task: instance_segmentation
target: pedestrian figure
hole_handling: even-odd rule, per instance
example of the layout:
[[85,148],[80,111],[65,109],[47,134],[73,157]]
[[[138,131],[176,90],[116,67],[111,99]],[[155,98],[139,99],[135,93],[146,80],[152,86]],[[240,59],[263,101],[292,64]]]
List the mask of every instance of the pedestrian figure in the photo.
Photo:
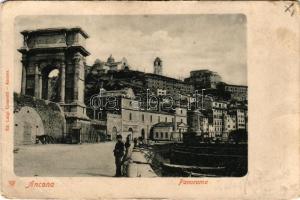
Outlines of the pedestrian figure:
[[126,151],[125,149],[125,154],[122,161],[122,174],[125,175],[127,174],[127,172],[130,156],[131,158],[131,150],[130,145],[131,147],[130,140],[130,136],[129,134],[126,138],[125,147]]
[[137,138],[134,138],[134,147],[137,147],[137,142],[138,144]]
[[131,144],[130,143],[130,136],[129,134],[126,138],[125,146],[126,150],[126,154]]
[[124,155],[124,144],[122,140],[122,136],[121,135],[117,135],[117,142],[115,146],[114,153],[115,158],[116,172],[115,176],[118,177],[120,177],[122,175],[121,172],[122,162],[122,158]]
[[143,141],[142,137],[139,137],[138,140],[138,144],[139,148],[142,148],[143,146]]

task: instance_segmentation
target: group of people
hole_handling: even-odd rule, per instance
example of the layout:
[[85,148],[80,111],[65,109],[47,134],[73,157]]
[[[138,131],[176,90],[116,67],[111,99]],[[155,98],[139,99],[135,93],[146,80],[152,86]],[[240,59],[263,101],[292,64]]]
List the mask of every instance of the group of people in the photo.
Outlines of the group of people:
[[[123,175],[123,176],[126,170],[127,164],[124,163],[129,160],[130,156],[130,145],[131,147],[130,140],[130,135],[127,136],[125,144],[124,143],[122,140],[122,135],[117,135],[116,140],[117,138],[117,142],[116,144],[113,152],[114,152],[115,159],[116,171],[115,177],[119,177]],[[123,173],[122,172],[122,164],[123,166]]]
[[[130,139],[130,135],[127,135],[125,145],[124,142],[122,140],[122,135],[117,135],[116,140],[117,138],[117,141],[113,153],[114,151],[116,169],[116,173],[115,176],[118,177],[119,177],[126,174],[128,163],[129,160],[131,156],[131,149],[130,151],[131,146]],[[134,147],[143,147],[145,146],[145,142],[143,138],[139,137],[141,138],[135,138],[133,139],[134,143]]]

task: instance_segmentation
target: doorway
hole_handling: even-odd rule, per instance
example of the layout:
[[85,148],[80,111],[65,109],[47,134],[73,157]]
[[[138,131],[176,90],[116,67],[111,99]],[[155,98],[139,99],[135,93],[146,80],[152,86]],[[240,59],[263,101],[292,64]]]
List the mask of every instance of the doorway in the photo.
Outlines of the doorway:
[[145,130],[143,128],[141,131],[141,136],[144,141],[145,138]]

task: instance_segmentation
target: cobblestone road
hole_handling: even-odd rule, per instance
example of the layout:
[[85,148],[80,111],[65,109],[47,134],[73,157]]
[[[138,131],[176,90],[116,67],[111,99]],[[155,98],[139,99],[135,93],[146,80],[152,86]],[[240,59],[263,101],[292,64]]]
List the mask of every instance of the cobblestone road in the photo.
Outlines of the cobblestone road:
[[104,176],[109,177],[114,176],[115,170],[113,151],[114,145],[116,143],[110,142],[105,143],[73,145],[61,144],[35,145],[25,146],[20,146],[18,152],[14,153],[15,173],[19,176],[67,176]]

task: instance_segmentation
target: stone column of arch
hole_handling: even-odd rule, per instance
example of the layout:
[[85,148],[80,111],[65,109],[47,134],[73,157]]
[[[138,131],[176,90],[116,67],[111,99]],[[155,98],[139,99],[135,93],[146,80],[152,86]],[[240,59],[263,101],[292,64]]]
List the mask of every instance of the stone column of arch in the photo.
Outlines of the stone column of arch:
[[78,53],[76,53],[73,58],[74,64],[74,82],[73,86],[74,84],[73,97],[73,101],[76,102],[78,101],[78,85],[79,73],[80,65],[81,55]]
[[65,63],[63,60],[60,64],[60,102],[63,103],[65,102]]
[[22,61],[22,77],[21,90],[21,94],[24,95],[26,94],[26,62],[24,61]]
[[39,98],[42,99],[42,89],[43,91],[42,84],[42,75],[40,69],[39,70],[39,75],[38,73],[39,83]]
[[35,84],[34,95],[36,98],[40,98],[39,92],[40,94],[40,90],[39,85],[40,87],[39,80],[39,66],[37,62],[35,65]]

